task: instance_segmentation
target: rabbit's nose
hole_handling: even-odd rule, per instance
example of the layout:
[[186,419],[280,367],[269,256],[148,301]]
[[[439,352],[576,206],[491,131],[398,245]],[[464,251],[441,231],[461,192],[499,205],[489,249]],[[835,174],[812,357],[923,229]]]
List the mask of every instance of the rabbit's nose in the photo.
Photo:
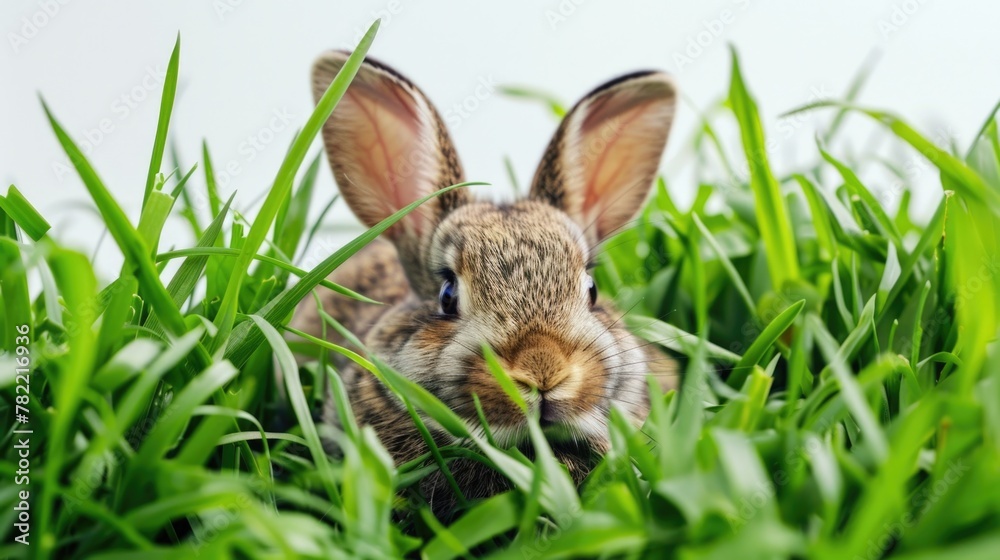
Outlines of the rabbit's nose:
[[569,378],[572,368],[557,342],[548,337],[538,336],[522,343],[523,349],[515,355],[511,361],[510,375],[514,380],[543,393],[557,387]]

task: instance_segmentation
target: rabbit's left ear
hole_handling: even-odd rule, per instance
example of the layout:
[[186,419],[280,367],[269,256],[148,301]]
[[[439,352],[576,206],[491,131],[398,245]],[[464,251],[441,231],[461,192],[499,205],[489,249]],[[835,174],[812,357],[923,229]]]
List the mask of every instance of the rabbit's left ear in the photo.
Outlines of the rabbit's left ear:
[[641,72],[624,76],[600,86],[582,99],[566,116],[549,144],[534,178],[529,197],[549,203],[564,211],[584,230],[589,244],[594,245],[616,232],[635,215],[645,200],[656,174],[676,109],[676,92],[672,79],[662,72]]
[[[369,228],[411,203],[442,188],[461,182],[463,173],[449,135],[437,111],[419,88],[387,65],[367,58],[332,114],[323,126],[323,136],[331,166],[341,193],[356,216]],[[443,194],[421,206],[387,231],[386,235],[399,245],[419,242],[448,211],[466,202],[469,195],[463,188]],[[345,63],[351,53],[344,51],[327,51],[313,65],[313,92],[317,103]]]

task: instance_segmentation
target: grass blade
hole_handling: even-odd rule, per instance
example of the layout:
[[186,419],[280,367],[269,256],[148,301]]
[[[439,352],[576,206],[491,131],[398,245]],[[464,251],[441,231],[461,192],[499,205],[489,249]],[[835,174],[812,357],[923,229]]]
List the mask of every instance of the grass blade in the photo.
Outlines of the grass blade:
[[794,322],[804,307],[806,300],[800,300],[791,304],[774,318],[754,341],[734,367],[727,382],[731,387],[738,388],[742,386],[747,376],[755,365],[760,364],[769,349],[773,347],[780,337]]
[[160,170],[165,149],[169,124],[176,92],[179,62],[180,40],[180,35],[178,34],[167,68],[161,101],[158,121],[151,158],[144,191],[143,202],[143,208],[154,190],[156,177]]
[[739,122],[741,135],[750,173],[750,184],[755,196],[758,226],[767,252],[768,268],[771,274],[772,286],[775,291],[780,291],[788,281],[797,280],[800,276],[795,240],[786,205],[768,162],[766,143],[755,103],[745,86],[736,52],[732,50],[732,70],[729,102]]
[[14,185],[10,185],[6,196],[0,195],[0,213],[4,213],[8,216],[30,237],[36,242],[42,239],[51,227],[47,221],[40,215]]

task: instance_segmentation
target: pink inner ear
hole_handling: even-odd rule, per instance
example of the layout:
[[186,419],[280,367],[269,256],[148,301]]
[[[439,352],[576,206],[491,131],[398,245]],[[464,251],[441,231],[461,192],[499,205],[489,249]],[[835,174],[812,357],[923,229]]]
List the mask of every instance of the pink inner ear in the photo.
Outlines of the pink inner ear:
[[417,180],[423,174],[416,168],[426,164],[428,154],[421,152],[421,129],[412,100],[405,100],[398,90],[381,91],[366,87],[363,93],[357,94],[349,91],[347,95],[358,110],[351,112],[365,121],[351,128],[355,131],[354,137],[346,140],[355,142],[355,160],[359,170],[365,174],[367,182],[381,191],[378,198],[390,214],[412,202],[420,196]]
[[[438,170],[437,143],[434,130],[435,117],[431,108],[418,96],[406,90],[406,86],[388,77],[373,72],[359,74],[334,112],[329,125],[327,141],[336,156],[333,161],[341,186],[341,191],[358,217],[370,227],[436,188]],[[390,236],[404,233],[421,233],[426,222],[421,208],[410,214],[388,232]]]
[[[617,227],[618,222],[629,217],[635,210],[634,198],[645,196],[647,179],[655,172],[662,146],[649,128],[636,121],[649,118],[658,106],[656,99],[612,94],[594,101],[580,127],[580,141],[576,148],[584,181],[582,208],[583,218],[587,224],[595,222],[599,236],[610,234],[609,228]],[[651,119],[656,124],[661,119]]]
[[585,120],[581,131],[586,139],[583,148],[585,174],[589,179],[585,188],[586,196],[585,206],[589,208],[595,204],[612,189],[615,178],[620,176],[631,165],[637,163],[636,150],[642,146],[635,146],[639,136],[631,125],[634,120],[643,116],[643,107],[635,104],[630,108],[621,111],[613,115],[602,115],[608,111],[598,111]]

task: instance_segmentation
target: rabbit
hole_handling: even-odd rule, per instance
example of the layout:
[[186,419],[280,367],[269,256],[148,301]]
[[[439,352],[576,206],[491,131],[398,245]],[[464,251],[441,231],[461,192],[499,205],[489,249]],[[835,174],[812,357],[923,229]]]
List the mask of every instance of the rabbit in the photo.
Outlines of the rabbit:
[[[670,76],[654,70],[623,75],[589,92],[566,114],[545,151],[526,198],[505,204],[474,198],[473,187],[451,190],[421,205],[337,269],[329,279],[384,303],[378,307],[321,289],[323,309],[363,340],[368,352],[428,390],[483,434],[472,396],[477,394],[497,445],[518,448],[532,457],[524,415],[505,393],[484,363],[481,346],[488,343],[537,416],[554,452],[578,484],[610,447],[607,424],[610,407],[617,406],[638,426],[649,411],[646,378],[653,373],[669,389],[676,378],[674,361],[626,331],[610,301],[600,295],[590,273],[600,242],[628,225],[645,201],[656,174],[676,109],[676,89]],[[368,57],[322,130],[325,147],[341,195],[355,215],[369,228],[419,197],[464,180],[464,173],[440,114],[417,86],[388,66]],[[372,426],[398,466],[428,451],[403,404],[371,374],[344,360],[334,362],[345,383],[358,424]],[[504,477],[478,462],[460,458],[449,465],[466,498],[484,498],[511,487]],[[350,52],[332,51],[320,55],[312,69],[313,92],[317,101],[347,60]],[[291,326],[320,337],[321,320],[315,299],[306,297],[295,312]],[[460,443],[431,421],[426,422],[439,445]],[[424,486],[426,496],[449,492],[438,475]],[[329,397],[324,420],[336,424],[337,414]],[[436,503],[455,504],[438,494]]]

